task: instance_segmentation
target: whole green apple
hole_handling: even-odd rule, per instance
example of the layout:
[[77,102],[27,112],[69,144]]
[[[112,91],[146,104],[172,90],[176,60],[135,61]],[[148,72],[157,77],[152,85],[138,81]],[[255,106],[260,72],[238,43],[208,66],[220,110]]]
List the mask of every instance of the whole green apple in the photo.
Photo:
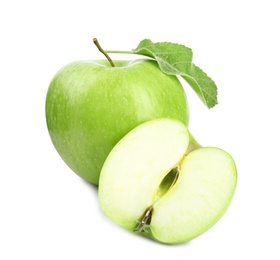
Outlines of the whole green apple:
[[109,153],[118,141],[131,130],[140,124],[158,118],[170,118],[180,120],[184,125],[188,125],[189,113],[186,96],[183,88],[176,76],[167,75],[162,72],[154,60],[145,59],[130,61],[114,61],[115,67],[111,66],[107,60],[95,61],[79,61],[68,64],[57,73],[51,82],[46,96],[46,120],[50,136],[57,151],[68,166],[83,179],[94,184],[98,184],[100,172],[104,162]]

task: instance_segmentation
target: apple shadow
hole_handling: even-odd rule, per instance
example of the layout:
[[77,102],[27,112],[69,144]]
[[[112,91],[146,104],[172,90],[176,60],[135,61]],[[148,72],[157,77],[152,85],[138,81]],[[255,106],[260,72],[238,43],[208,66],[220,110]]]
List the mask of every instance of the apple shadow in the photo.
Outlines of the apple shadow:
[[85,185],[89,187],[97,194],[98,192],[98,186],[85,180],[81,178],[81,180]]

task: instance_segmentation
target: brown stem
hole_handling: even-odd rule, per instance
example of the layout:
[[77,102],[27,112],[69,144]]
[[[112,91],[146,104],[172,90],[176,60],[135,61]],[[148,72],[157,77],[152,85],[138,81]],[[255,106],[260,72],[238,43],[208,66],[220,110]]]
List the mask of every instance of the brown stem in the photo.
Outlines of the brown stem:
[[100,52],[104,55],[105,55],[105,56],[110,63],[112,67],[115,67],[115,65],[112,60],[107,53],[103,50],[98,41],[97,38],[94,38],[93,41],[94,43],[97,47]]
[[145,233],[149,232],[146,230],[148,229],[151,222],[151,220],[153,212],[153,208],[151,205],[149,208],[148,207],[138,221],[138,223],[137,227],[132,231],[137,232],[141,232]]

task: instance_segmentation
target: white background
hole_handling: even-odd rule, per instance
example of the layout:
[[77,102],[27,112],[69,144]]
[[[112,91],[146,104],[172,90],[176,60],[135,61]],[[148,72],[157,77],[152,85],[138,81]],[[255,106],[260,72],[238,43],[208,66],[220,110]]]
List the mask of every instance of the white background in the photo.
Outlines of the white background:
[[[267,0],[239,1],[198,0],[194,1],[145,1],[106,0],[52,1],[13,0],[1,1],[0,8],[0,150],[0,259],[6,260],[15,259],[105,259],[112,257],[119,259],[149,259],[153,258],[230,260],[235,259],[280,259],[279,245],[280,221],[279,205],[280,195],[280,152],[279,102],[280,44],[279,37],[280,11],[278,1]],[[88,184],[75,175],[64,163],[54,149],[47,132],[44,113],[45,97],[49,82],[58,69],[69,62],[76,60],[103,58],[92,43],[92,37],[97,37],[105,49],[128,50],[135,48],[142,39],[149,38],[154,41],[170,41],[191,47],[194,53],[194,62],[210,75],[219,87],[219,105],[209,111],[199,100],[188,85],[184,83],[188,97],[191,113],[190,130],[201,144],[215,146],[225,149],[234,157],[238,168],[239,177],[237,190],[230,208],[221,220],[208,232],[188,243],[172,246],[163,245],[130,233],[118,227],[105,217],[99,207],[96,187]],[[123,58],[120,54],[111,58]]]

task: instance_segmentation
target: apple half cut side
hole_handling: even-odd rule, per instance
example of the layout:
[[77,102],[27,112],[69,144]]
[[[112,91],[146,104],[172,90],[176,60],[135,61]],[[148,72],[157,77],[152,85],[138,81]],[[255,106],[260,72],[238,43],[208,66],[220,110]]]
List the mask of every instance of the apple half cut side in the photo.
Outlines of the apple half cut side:
[[157,119],[142,124],[132,130],[116,144],[107,158],[101,172],[98,193],[101,209],[112,221],[131,231],[140,233],[160,242],[171,244],[186,242],[202,234],[217,222],[225,212],[231,201],[235,190],[237,179],[236,166],[231,156],[223,150],[212,147],[202,147],[197,143],[188,130],[181,122],[171,119]]

